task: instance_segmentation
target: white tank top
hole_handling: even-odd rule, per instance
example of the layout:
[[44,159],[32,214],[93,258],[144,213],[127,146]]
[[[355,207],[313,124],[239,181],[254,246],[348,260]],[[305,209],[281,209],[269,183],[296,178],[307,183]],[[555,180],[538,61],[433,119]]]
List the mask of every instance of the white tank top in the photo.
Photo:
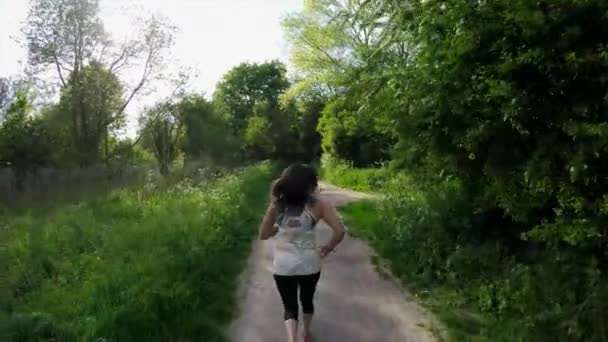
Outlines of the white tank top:
[[277,275],[308,275],[320,272],[321,266],[321,260],[319,252],[317,248],[315,228],[317,221],[309,210],[300,208],[288,208],[281,213],[277,219],[275,225],[277,232],[274,238],[274,253],[273,272]]

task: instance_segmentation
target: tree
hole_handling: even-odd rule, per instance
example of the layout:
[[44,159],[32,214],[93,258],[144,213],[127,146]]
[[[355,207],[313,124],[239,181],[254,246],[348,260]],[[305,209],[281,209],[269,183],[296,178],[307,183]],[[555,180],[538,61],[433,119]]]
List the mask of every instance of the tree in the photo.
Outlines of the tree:
[[[276,149],[275,139],[271,135],[271,124],[269,119],[263,115],[255,115],[250,118],[244,135],[244,140],[245,146],[251,155],[255,158],[259,160],[267,159],[270,155],[275,153]],[[264,110],[268,110],[265,107]]]
[[282,23],[288,39],[291,43],[291,60],[296,67],[301,77],[298,83],[302,86],[316,87],[323,86],[330,90],[332,95],[344,87],[349,87],[357,68],[364,66],[366,61],[374,54],[374,50],[381,39],[387,24],[383,13],[370,6],[370,0],[307,0],[301,12],[292,14],[286,17]]
[[183,127],[180,120],[177,109],[175,104],[170,102],[161,102],[146,111],[143,118],[142,130],[143,144],[152,151],[158,164],[160,174],[167,177],[170,173],[170,165],[177,157],[179,153],[179,141],[181,137]]
[[262,160],[269,159],[287,161],[293,161],[302,155],[302,150],[304,147],[300,145],[299,136],[299,131],[297,127],[297,113],[270,101],[257,102],[253,109],[252,116],[249,118],[245,132],[244,139],[245,146],[250,156],[256,160]]
[[[396,120],[401,141],[400,158],[413,167],[435,165],[429,174],[437,174],[443,170],[459,177],[476,198],[480,207],[490,211],[489,203],[511,220],[524,225],[538,238],[591,249],[608,246],[594,237],[605,234],[605,213],[596,209],[604,203],[608,184],[602,175],[608,172],[606,149],[608,142],[605,91],[608,81],[603,75],[607,70],[608,21],[604,15],[608,7],[603,1],[547,2],[522,1],[513,7],[508,1],[418,5],[409,8],[417,16],[408,16],[405,8],[384,7],[404,28],[412,28],[408,35],[396,28],[387,35],[387,45],[405,41],[417,50],[412,63],[397,64],[385,70],[386,90],[392,94],[394,105],[384,107]],[[502,234],[518,239],[522,228],[502,229]]]
[[176,108],[183,126],[183,135],[180,146],[186,157],[185,163],[190,163],[196,160],[202,160],[206,159],[218,163],[226,163],[235,160],[236,156],[234,154],[237,150],[236,142],[233,138],[231,134],[230,126],[226,119],[218,114],[211,103],[206,100],[202,95],[191,95],[185,97],[177,103]]
[[[160,77],[166,61],[165,53],[173,43],[174,27],[158,16],[136,20],[140,28],[137,38],[117,44],[105,30],[99,15],[99,0],[32,0],[31,7],[23,30],[27,40],[29,65],[36,71],[43,74],[52,69],[57,75],[62,93],[73,101],[69,106],[63,101],[69,110],[72,139],[76,142],[86,140],[83,148],[89,149],[79,154],[81,166],[92,163],[98,155],[95,149],[99,143],[99,130],[105,133],[106,142],[112,129],[116,129],[124,112],[133,98],[145,88],[152,79]],[[94,113],[87,107],[92,99],[79,98],[79,94],[87,94],[81,87],[90,87],[95,76],[118,81],[126,94],[118,106],[113,100],[111,106],[106,106],[99,110],[106,112],[111,109],[112,113],[103,114],[112,119],[96,121],[106,127],[98,128],[82,127],[88,122],[97,120],[86,117]],[[135,67],[140,69],[140,78],[133,84],[127,84],[119,81],[122,73]],[[113,151],[105,151],[106,156],[112,155]],[[88,85],[84,86],[84,79]],[[98,71],[90,73],[93,69]]]
[[283,109],[294,122],[293,124],[295,132],[298,138],[297,144],[300,148],[299,160],[309,163],[312,163],[321,157],[321,135],[318,130],[319,120],[327,102],[327,98],[326,93],[322,90],[315,90],[314,88],[293,90],[293,87],[283,95],[281,101],[281,106]]
[[218,84],[215,92],[213,96],[213,100],[216,107],[222,114],[226,116],[230,123],[234,134],[241,137],[247,125],[247,122],[253,113],[253,109],[256,103],[266,101],[274,104],[278,104],[280,95],[288,88],[289,83],[286,77],[286,68],[280,61],[273,61],[268,63],[256,64],[243,63],[237,66],[228,72]]
[[24,80],[8,78],[0,77],[0,124],[2,124],[4,115],[13,101],[17,99],[17,94],[20,93],[23,95],[30,94],[28,84]]
[[303,11],[289,16],[284,20],[283,25],[291,42],[291,59],[298,71],[301,78],[288,93],[296,97],[299,92],[322,93],[325,103],[330,102],[330,107],[323,110],[319,128],[324,134],[324,151],[339,159],[346,159],[352,161],[358,166],[367,166],[385,160],[388,152],[394,143],[394,133],[386,121],[386,114],[372,106],[366,106],[366,97],[369,89],[377,89],[381,84],[375,84],[366,75],[371,75],[367,61],[374,57],[376,45],[380,42],[386,26],[382,13],[369,6],[370,1],[313,0],[307,1]]
[[60,114],[66,122],[70,123],[70,131],[77,154],[78,159],[83,166],[89,165],[99,160],[103,148],[107,163],[109,156],[109,142],[112,131],[124,125],[124,113],[119,110],[123,103],[122,88],[117,78],[99,63],[93,62],[85,67],[77,74],[72,74],[68,81],[68,85],[62,92],[59,106]]
[[50,135],[45,129],[45,127],[40,119],[35,119],[29,116],[31,107],[25,95],[18,93],[6,112],[4,124],[0,128],[0,162],[12,169],[15,177],[16,188],[20,190],[28,174],[45,165],[50,159],[53,143]]
[[390,129],[384,129],[380,118],[371,115],[367,112],[360,110],[350,102],[349,97],[343,96],[337,96],[326,105],[319,121],[318,129],[322,136],[322,146],[324,152],[336,158],[350,162],[356,167],[368,167],[389,159],[391,147],[394,143]]
[[255,160],[268,159],[279,159],[285,161],[303,160],[312,161],[320,155],[320,137],[316,130],[320,114],[327,94],[322,86],[290,91],[285,66],[278,61],[260,64],[241,64],[226,74],[218,86],[214,96],[214,104],[217,111],[227,118],[236,137],[241,142],[242,157]]

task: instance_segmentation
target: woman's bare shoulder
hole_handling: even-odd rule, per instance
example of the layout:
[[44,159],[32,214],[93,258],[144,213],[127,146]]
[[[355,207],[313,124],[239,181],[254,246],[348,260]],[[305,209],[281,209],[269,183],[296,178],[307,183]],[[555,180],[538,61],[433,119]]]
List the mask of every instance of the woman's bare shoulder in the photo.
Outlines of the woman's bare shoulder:
[[308,205],[310,210],[315,214],[315,216],[319,217],[323,216],[323,213],[329,208],[330,204],[325,200],[317,196],[313,196],[315,197],[312,197]]

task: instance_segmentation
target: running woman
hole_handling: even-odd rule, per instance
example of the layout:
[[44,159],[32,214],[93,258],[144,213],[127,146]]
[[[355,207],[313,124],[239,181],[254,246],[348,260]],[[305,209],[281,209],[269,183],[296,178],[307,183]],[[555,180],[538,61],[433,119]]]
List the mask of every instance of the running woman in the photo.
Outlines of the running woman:
[[[284,318],[289,342],[297,342],[299,312],[298,301],[298,289],[303,315],[303,342],[312,342],[311,323],[314,312],[313,298],[321,272],[321,259],[331,253],[344,238],[345,230],[333,206],[315,196],[318,185],[317,175],[312,167],[301,164],[291,164],[273,184],[271,190],[272,200],[266,212],[259,230],[259,238],[263,240],[274,238],[274,251],[273,272],[276,285],[284,306]],[[326,222],[333,231],[332,237],[328,243],[318,248],[316,239],[315,228],[320,219]]]

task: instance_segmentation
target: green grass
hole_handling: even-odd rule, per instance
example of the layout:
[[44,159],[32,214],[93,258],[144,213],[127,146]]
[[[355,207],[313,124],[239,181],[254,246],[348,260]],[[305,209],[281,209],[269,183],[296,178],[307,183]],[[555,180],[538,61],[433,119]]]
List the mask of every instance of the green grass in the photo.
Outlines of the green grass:
[[5,331],[16,341],[226,341],[225,329],[234,312],[238,273],[242,271],[262,208],[266,200],[270,166],[258,166],[208,183],[198,184],[183,182],[168,189],[153,188],[121,191],[97,199],[39,212],[34,209],[3,217],[0,221],[0,232],[5,242],[2,269],[11,297],[0,306],[0,317],[8,316]]
[[353,202],[342,208],[340,208],[340,211],[343,216],[345,224],[349,227],[350,233],[359,237],[363,237],[367,239],[373,239],[375,232],[375,228],[379,226],[381,223],[379,216],[374,214],[375,206],[373,202],[363,200],[359,201]]
[[378,192],[384,185],[391,176],[390,171],[386,168],[352,168],[347,164],[335,161],[325,157],[322,162],[321,172],[320,173],[321,179],[337,186],[354,190],[366,192]]

